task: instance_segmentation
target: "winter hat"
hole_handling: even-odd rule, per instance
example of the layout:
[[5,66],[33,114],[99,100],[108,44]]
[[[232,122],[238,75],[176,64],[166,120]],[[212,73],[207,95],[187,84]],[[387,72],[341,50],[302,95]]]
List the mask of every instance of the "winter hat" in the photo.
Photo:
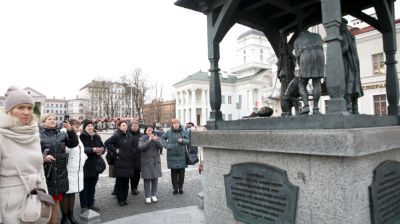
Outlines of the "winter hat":
[[87,125],[92,124],[93,126],[94,123],[90,120],[85,120],[81,123],[83,123],[82,127],[83,129],[81,130],[85,130],[87,126]]
[[23,104],[29,104],[33,105],[34,103],[33,99],[29,94],[28,92],[19,88],[15,86],[11,86],[7,91],[5,94],[6,97],[5,102],[5,109],[7,113],[12,109],[18,105]]

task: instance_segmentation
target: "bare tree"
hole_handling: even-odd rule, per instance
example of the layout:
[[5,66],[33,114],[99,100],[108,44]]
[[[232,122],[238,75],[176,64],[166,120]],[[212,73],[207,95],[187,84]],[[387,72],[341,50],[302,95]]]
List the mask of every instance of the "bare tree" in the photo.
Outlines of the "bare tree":
[[[144,97],[148,90],[147,81],[141,69],[140,68],[136,68],[131,74],[127,75],[121,77],[122,82],[127,84],[126,87],[126,96],[131,99],[128,105],[131,109],[132,113],[131,112],[131,116],[137,115],[138,116],[142,119],[142,110],[144,103]],[[133,114],[133,110],[134,108],[134,112]]]

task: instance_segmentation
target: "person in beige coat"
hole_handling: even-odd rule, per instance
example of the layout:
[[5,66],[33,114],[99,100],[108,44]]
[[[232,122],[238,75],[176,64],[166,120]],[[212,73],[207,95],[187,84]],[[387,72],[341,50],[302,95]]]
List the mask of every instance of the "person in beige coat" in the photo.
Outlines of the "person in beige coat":
[[9,88],[6,94],[5,105],[5,111],[7,114],[0,112],[0,223],[5,224],[12,224],[23,223],[19,218],[20,208],[22,203],[28,192],[25,187],[10,156],[12,156],[17,164],[20,171],[31,189],[38,187],[47,191],[47,187],[43,167],[43,160],[38,129],[38,125],[33,118],[33,107],[34,103],[32,97],[25,91],[13,86]]

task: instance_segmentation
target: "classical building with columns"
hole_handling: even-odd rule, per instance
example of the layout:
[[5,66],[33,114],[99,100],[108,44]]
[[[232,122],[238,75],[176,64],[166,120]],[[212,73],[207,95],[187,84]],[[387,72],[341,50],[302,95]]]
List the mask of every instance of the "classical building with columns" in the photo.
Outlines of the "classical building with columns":
[[[263,106],[271,106],[274,110],[274,115],[280,115],[281,111],[279,101],[275,99],[279,96],[280,88],[279,81],[276,80],[276,72],[272,72],[275,64],[276,60],[271,47],[264,34],[256,30],[252,29],[240,35],[237,40],[237,45],[235,66],[232,68],[230,73],[226,72],[221,72],[221,89],[222,99],[221,109],[224,120],[233,120],[240,119],[250,114]],[[210,77],[208,72],[203,71],[199,71],[174,84],[176,100],[176,117],[183,123],[192,122],[198,125],[205,125],[209,117],[210,108],[209,99],[209,89]]]

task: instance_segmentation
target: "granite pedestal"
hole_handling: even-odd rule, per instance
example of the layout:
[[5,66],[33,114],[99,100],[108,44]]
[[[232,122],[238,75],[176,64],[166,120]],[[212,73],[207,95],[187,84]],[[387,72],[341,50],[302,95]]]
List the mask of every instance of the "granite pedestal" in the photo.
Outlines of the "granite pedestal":
[[371,223],[368,186],[372,184],[373,170],[382,162],[388,160],[400,161],[400,126],[390,126],[388,127],[341,129],[276,130],[212,130],[205,132],[193,132],[192,137],[192,144],[203,147],[204,152],[204,205],[205,223],[242,223],[234,219],[232,212],[227,206],[224,179],[224,175],[230,172],[232,164],[247,162],[258,162],[274,166],[287,171],[288,178],[291,183],[299,187],[296,216],[296,224],[367,224]]

